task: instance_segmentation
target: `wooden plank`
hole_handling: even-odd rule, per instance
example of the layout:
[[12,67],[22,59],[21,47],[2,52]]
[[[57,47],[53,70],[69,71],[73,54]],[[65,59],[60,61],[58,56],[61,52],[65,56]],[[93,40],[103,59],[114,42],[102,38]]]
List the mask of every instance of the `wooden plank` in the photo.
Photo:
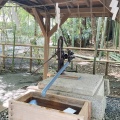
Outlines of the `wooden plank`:
[[27,100],[28,99],[33,96],[33,92],[29,92],[29,93],[23,95],[17,98],[16,101],[20,101],[23,102]]
[[[91,120],[88,118],[91,118],[91,112],[88,110],[91,110],[91,106],[89,105],[92,103],[86,100],[83,100],[75,98],[68,97],[59,95],[51,94],[52,93],[47,93],[46,97],[44,97],[40,96],[41,92],[41,91],[37,92],[31,92],[24,95],[16,100],[11,100],[9,103],[9,120],[33,120],[31,119],[38,120],[71,120]],[[55,109],[54,110],[54,106],[59,107],[58,108],[62,106],[57,105],[57,103],[59,104],[60,103],[61,105],[64,104],[70,106],[76,106],[77,108],[81,108],[80,112],[77,113],[79,114],[73,114],[65,113],[59,109]],[[33,105],[23,102],[29,99],[29,98],[33,97],[37,99],[38,100],[39,98],[41,102],[39,103],[42,104],[40,105],[45,104],[45,106],[46,106],[45,101],[44,103],[41,101],[48,100],[51,104],[51,106],[53,106],[53,110],[52,108],[42,106],[34,105]],[[52,103],[51,103],[53,100],[54,104],[55,102],[58,102],[55,104],[53,105]],[[47,104],[49,104],[48,102]],[[64,109],[63,107],[62,109]]]
[[32,8],[33,13],[37,21],[38,22],[44,36],[46,36],[46,32],[44,23],[42,17],[39,12],[38,12],[36,8]]
[[[70,13],[66,13],[61,20],[60,26],[67,20],[70,15]],[[51,37],[53,34],[57,29],[57,24],[49,31],[48,36],[49,37]]]
[[6,109],[8,108],[2,107],[4,106],[0,104],[0,112],[4,111]]
[[12,101],[11,104],[13,104],[9,107],[13,108],[12,110],[8,109],[10,110],[9,113],[10,113],[9,115],[9,119],[12,120],[79,120],[77,119],[82,120],[84,120],[84,117],[83,116],[79,116],[78,114],[78,116],[65,113],[57,111],[58,110],[44,108],[39,106],[40,107],[33,105],[27,104],[20,102],[16,101]]
[[51,100],[52,102],[52,100],[56,102],[59,102],[73,105],[74,106],[82,107],[83,106],[85,102],[90,102],[87,100],[83,100],[81,99],[68,97],[54,94],[47,92],[46,97],[45,98],[41,96],[41,91],[39,88],[39,91],[34,92],[30,92],[26,94],[21,96],[22,97],[17,98],[16,101],[20,101],[23,102],[27,100],[28,98],[33,97],[37,97],[42,99]]
[[[84,100],[76,98],[68,97],[60,95],[58,95],[47,92],[46,97],[44,99],[53,101],[63,103],[69,104],[75,106],[82,107],[86,101],[87,102],[89,101],[85,100]],[[33,96],[36,97],[36,96],[40,98],[44,98],[41,96],[41,90],[38,91],[40,92],[32,92]]]
[[91,111],[90,107],[91,105],[90,104],[92,103],[86,102],[85,103],[82,108],[79,114],[82,116],[84,116],[84,120],[91,120]]

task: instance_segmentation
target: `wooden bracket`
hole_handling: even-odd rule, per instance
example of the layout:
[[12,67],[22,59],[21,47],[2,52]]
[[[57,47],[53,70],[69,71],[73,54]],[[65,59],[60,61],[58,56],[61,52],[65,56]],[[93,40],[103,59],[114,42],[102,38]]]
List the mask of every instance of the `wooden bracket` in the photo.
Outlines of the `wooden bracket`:
[[42,17],[39,12],[38,12],[36,8],[32,8],[33,13],[40,26],[41,29],[44,36],[46,36],[46,31],[44,23]]
[[[60,26],[67,20],[70,15],[70,13],[66,13],[61,20]],[[57,23],[48,33],[48,37],[51,37],[53,34],[57,29]]]

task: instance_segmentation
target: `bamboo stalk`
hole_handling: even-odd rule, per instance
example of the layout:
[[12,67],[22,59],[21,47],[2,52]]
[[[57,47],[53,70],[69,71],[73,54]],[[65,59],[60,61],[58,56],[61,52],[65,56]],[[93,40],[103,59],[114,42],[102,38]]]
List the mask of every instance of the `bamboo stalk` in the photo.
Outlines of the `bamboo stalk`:
[[16,25],[14,25],[13,36],[14,36],[13,45],[13,51],[12,64],[12,71],[14,71],[14,60],[15,54],[14,56],[15,52],[15,41],[16,37],[15,39],[16,35]]
[[119,30],[118,26],[119,28],[117,21],[114,23],[116,23],[115,30],[115,49],[117,49],[118,45],[118,40],[119,36],[118,38],[119,34]]
[[[32,60],[31,58],[30,61],[30,73],[32,70]],[[30,57],[32,58],[32,46],[30,46]]]
[[[120,52],[120,29],[119,31],[119,54]],[[120,22],[119,24],[119,29],[120,27]]]
[[74,34],[75,30],[74,32],[76,25],[75,27],[76,22],[76,18],[73,18],[73,25],[72,38],[72,47],[74,47]]
[[[109,63],[110,62],[106,62],[106,66],[105,75],[108,75],[108,69]],[[109,52],[107,50],[107,56],[106,57],[107,61],[109,61]]]
[[96,60],[97,55],[97,51],[100,39],[99,36],[100,36],[100,32],[102,23],[102,17],[99,17],[98,20],[97,31],[96,40],[95,49],[94,56],[93,69],[93,74],[95,74]]
[[[103,27],[101,40],[100,48],[103,48],[105,40],[106,31],[107,23],[107,19],[109,18],[105,17],[104,22],[104,26]],[[99,60],[100,60],[103,53],[103,51],[100,51],[99,56]]]
[[108,48],[108,41],[110,37],[111,24],[111,20],[112,21],[110,17],[108,23],[108,24],[107,28],[108,26],[107,37],[106,48]]
[[[5,45],[3,43],[2,48],[2,55],[5,56]],[[3,57],[3,68],[5,68],[5,57]]]

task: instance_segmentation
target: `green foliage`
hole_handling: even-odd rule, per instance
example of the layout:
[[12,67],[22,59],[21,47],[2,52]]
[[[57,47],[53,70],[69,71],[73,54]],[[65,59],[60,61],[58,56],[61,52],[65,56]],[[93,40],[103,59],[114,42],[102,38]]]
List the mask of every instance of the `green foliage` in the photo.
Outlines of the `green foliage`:
[[[89,18],[86,18],[86,25],[83,24],[84,18],[69,18],[62,26],[62,28],[65,34],[64,36],[67,38],[69,35],[70,40],[69,38],[68,41],[69,43],[67,44],[71,43],[72,41],[72,46],[74,46],[74,41],[77,40],[81,40],[79,39],[84,40],[89,40],[91,37],[92,36],[91,32],[92,34],[91,29],[91,22]],[[70,41],[71,39],[71,42]]]
[[[26,42],[26,39],[31,40],[29,39],[34,38],[35,22],[34,17],[27,12],[22,8],[20,7],[16,7],[16,5],[15,4],[7,3],[6,6],[13,6],[14,9],[17,14],[17,15],[19,22],[19,27],[17,27],[16,32],[16,40],[18,40],[18,39],[22,42]],[[14,25],[15,23],[12,17],[12,7],[3,7],[0,11],[0,16],[2,19],[0,21],[0,32],[4,38],[6,38],[8,34],[8,38],[7,41],[8,41],[12,42],[13,40],[13,35],[12,33],[14,32],[11,32],[11,35],[10,32],[8,33],[8,30],[14,31],[13,28],[14,30]],[[38,25],[37,27],[39,27]]]
[[83,29],[81,37],[82,40],[89,40],[90,39],[92,34],[91,35],[91,31],[92,33],[91,28],[86,28],[88,29]]
[[19,8],[17,12],[18,13],[18,17],[20,22],[20,27],[21,33],[22,35],[26,35],[33,36],[34,35],[34,31],[35,21],[33,17],[34,16],[32,16],[23,9],[21,8]]

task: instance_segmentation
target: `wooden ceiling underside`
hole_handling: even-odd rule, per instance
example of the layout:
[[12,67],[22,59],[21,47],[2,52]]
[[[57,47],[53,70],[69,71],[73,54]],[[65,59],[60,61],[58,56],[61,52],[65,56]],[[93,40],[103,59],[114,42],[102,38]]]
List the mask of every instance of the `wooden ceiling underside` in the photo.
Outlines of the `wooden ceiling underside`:
[[[45,17],[47,13],[51,17],[55,17],[55,3],[59,3],[59,5],[61,12],[61,16],[63,16],[67,13],[70,13],[70,16],[68,17],[87,17],[92,16],[97,17],[108,16],[112,16],[112,13],[111,15],[109,5],[111,1],[112,0],[10,0],[12,2],[16,3],[22,7],[30,13],[30,14],[34,15],[32,9],[35,8],[36,8],[37,12],[42,16]],[[8,0],[1,0],[0,5],[1,6],[3,6]]]

